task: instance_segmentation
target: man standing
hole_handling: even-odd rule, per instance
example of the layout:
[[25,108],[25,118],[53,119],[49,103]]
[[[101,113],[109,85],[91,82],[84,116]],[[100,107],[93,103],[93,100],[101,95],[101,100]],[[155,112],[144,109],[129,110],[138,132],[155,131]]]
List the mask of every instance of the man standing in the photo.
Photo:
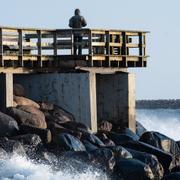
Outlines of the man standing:
[[[75,10],[75,14],[69,21],[69,27],[74,28],[80,28],[78,29],[85,27],[87,25],[86,21],[84,17],[80,15],[80,10],[78,9]],[[74,33],[74,43],[81,43],[82,41],[82,34],[80,33]],[[74,55],[76,55],[77,54],[77,50],[78,48],[78,55],[81,55],[82,53],[82,45],[75,45],[74,48]]]

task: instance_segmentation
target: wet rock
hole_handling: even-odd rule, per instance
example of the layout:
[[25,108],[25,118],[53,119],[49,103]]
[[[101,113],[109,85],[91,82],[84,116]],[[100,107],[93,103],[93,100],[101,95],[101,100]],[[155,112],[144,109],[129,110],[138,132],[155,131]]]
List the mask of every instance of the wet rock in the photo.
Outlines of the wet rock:
[[85,132],[86,133],[87,132],[88,134],[90,130],[89,129],[87,126],[79,122],[71,121],[72,122],[68,122],[61,124],[61,125],[67,129],[69,129],[75,131]]
[[122,128],[120,132],[118,133],[125,135],[126,135],[133,138],[134,141],[138,141],[139,140],[139,136],[137,135],[132,131],[128,128]]
[[33,126],[37,128],[47,129],[47,125],[45,119],[41,119],[41,117],[31,113],[23,111],[23,110],[12,107],[11,107],[7,109],[7,114],[8,114],[13,117],[17,121],[19,125],[23,124]]
[[50,111],[54,109],[54,104],[49,102],[40,102],[39,105],[40,105],[40,109],[43,111]]
[[89,153],[91,157],[91,161],[100,167],[103,165],[103,167],[106,167],[106,170],[109,171],[113,171],[113,169],[115,165],[115,158],[113,153],[114,152],[107,148],[101,148],[90,152]]
[[176,141],[176,144],[177,142],[179,149],[180,147],[180,141]]
[[148,153],[137,151],[130,149],[127,148],[127,150],[131,153],[133,158],[136,159],[137,159],[146,164],[149,165],[149,166],[151,169],[153,173],[155,179],[162,179],[162,178],[164,174],[164,170],[162,166],[159,162],[157,158],[155,158],[157,157],[153,155]]
[[84,141],[85,141],[85,140],[90,142],[92,144],[98,147],[105,147],[105,145],[96,135],[89,133],[86,132],[82,133],[82,135],[81,140]]
[[24,97],[19,96],[15,96],[15,94],[13,98],[14,100],[17,104],[19,106],[33,106],[39,109],[40,108],[39,104],[34,101]]
[[134,141],[134,138],[128,135],[115,133],[113,132],[110,132],[106,133],[107,137],[113,141],[116,145],[120,145],[128,141]]
[[15,136],[13,138],[14,140],[18,140],[21,144],[26,145],[30,145],[32,148],[32,146],[35,147],[41,144],[42,142],[40,136],[39,136],[36,134],[23,134],[25,135],[21,135]]
[[0,148],[4,149],[7,153],[17,154],[22,156],[26,156],[26,154],[25,150],[23,146],[19,141],[11,140],[5,137],[3,138],[1,138],[0,141]]
[[17,96],[25,97],[26,95],[24,87],[20,84],[14,84],[13,87],[13,93],[16,97]]
[[110,122],[106,121],[101,121],[103,122],[98,123],[98,130],[101,131],[105,131],[110,132],[112,129],[112,124]]
[[132,154],[126,149],[121,146],[115,146],[113,147],[109,147],[109,150],[110,148],[113,152],[116,159],[121,158],[125,158],[129,159],[132,158]]
[[128,141],[121,144],[123,147],[132,149],[138,151],[145,152],[151,154],[152,154],[157,157],[159,162],[160,162],[163,167],[165,173],[168,173],[169,171],[169,167],[171,163],[172,159],[172,155],[163,151],[162,150],[150,145],[143,142],[138,141],[134,142],[136,141]]
[[141,136],[140,141],[144,142],[158,148],[168,153],[171,153],[173,156],[173,160],[170,168],[174,168],[172,167],[180,165],[180,149],[177,143],[172,139],[158,132],[146,132]]
[[96,135],[104,144],[104,145],[109,147],[110,146],[115,146],[115,144],[112,140],[108,138],[106,134],[104,133],[99,132],[99,133],[96,134]]
[[52,141],[52,137],[51,132],[49,129],[45,129],[37,128],[32,126],[26,125],[21,125],[20,128],[20,133],[23,134],[34,134],[39,135],[43,143],[47,144],[51,142]]
[[56,105],[55,104],[52,110],[43,110],[46,108],[44,107],[41,109],[44,113],[47,121],[53,122],[57,122],[55,123],[60,124],[71,121],[74,121],[74,119],[73,115],[62,108]]
[[175,167],[171,169],[171,173],[176,172],[180,172],[180,166],[175,166]]
[[145,127],[144,129],[144,127],[140,122],[136,121],[136,133],[140,138],[141,135],[147,131]]
[[172,173],[164,177],[164,180],[180,180],[180,172],[174,172],[176,173]]
[[145,180],[154,179],[154,177],[150,167],[144,163],[138,160],[134,159],[127,159],[121,158],[120,160],[119,158],[117,162],[116,160],[116,164],[114,168],[114,173],[119,175],[121,177],[126,180]]
[[99,148],[88,141],[86,140],[85,140],[81,142],[84,144],[84,145],[86,149],[86,151],[93,151]]
[[60,125],[54,122],[48,122],[48,128],[51,130],[52,134],[52,140],[55,144],[57,140],[58,141],[59,141],[58,138],[59,134],[61,133],[65,133],[70,134],[74,136],[79,139],[81,139],[82,133],[77,131],[72,131],[74,130],[67,129]]
[[62,134],[59,134],[57,143],[63,151],[86,151],[86,149],[82,142],[80,140],[73,136],[69,134],[64,133],[60,133]]
[[1,112],[0,113],[0,137],[7,136],[11,136],[16,135],[19,129],[17,122],[11,117]]

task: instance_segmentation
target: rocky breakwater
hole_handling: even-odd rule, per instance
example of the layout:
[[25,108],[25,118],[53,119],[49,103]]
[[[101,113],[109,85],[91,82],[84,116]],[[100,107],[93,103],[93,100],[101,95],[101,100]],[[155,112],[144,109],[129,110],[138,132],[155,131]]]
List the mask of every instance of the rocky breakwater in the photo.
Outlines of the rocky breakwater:
[[6,113],[0,112],[0,158],[3,158],[10,154],[16,153],[42,163],[51,164],[55,168],[73,168],[77,170],[77,172],[85,171],[87,167],[91,166],[100,169],[106,173],[110,179],[117,180],[121,179],[128,180],[165,179],[165,180],[180,179],[180,150],[179,143],[168,137],[157,132],[148,132],[141,124],[137,122],[137,131],[135,135],[129,128],[121,129],[107,121],[103,121],[98,124],[98,132],[94,135],[86,125],[78,122],[78,119],[75,119],[72,114],[58,106],[51,103],[43,102],[35,102],[25,97],[25,93],[24,88],[20,85],[14,85],[14,106],[7,109]]

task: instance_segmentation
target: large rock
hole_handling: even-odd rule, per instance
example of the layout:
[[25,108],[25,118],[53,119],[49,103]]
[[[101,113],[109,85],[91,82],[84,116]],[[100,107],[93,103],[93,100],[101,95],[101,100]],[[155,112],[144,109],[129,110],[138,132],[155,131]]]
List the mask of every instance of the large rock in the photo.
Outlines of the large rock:
[[140,122],[136,121],[136,133],[139,137],[148,130],[146,130],[146,129]]
[[20,84],[14,84],[13,87],[13,93],[16,97],[17,96],[25,97],[26,95],[24,87]]
[[116,159],[123,158],[131,159],[132,158],[132,154],[126,149],[121,146],[112,146],[114,147],[109,147],[109,150],[110,148],[113,152]]
[[98,130],[101,131],[106,131],[110,132],[112,129],[112,124],[110,122],[106,121],[101,121],[103,122],[98,123]]
[[164,177],[164,180],[180,180],[180,172],[174,172],[176,173],[172,173]]
[[73,136],[69,134],[64,133],[60,133],[62,134],[59,134],[58,141],[55,142],[60,146],[61,150],[66,151],[86,151],[86,149],[82,142],[80,140]]
[[172,161],[172,155],[163,151],[162,150],[150,145],[143,142],[137,141],[129,141],[125,142],[121,144],[123,147],[132,149],[138,151],[145,152],[151,154],[152,154],[157,157],[159,162],[160,162],[164,169],[165,173],[168,173],[169,171],[169,167]]
[[154,179],[154,177],[152,171],[150,167],[144,163],[138,160],[134,159],[127,159],[121,158],[120,160],[119,158],[117,162],[116,160],[116,164],[114,169],[114,173],[118,175],[119,175],[119,177],[124,179],[127,180],[145,180]]
[[27,112],[20,109],[14,108],[15,107],[11,107],[7,109],[7,114],[8,114],[13,117],[17,121],[19,125],[23,124],[33,126],[39,128],[46,129],[47,127],[47,125],[45,119],[41,118],[41,116]]
[[159,162],[157,158],[155,158],[157,157],[153,155],[148,153],[137,151],[130,149],[127,148],[127,150],[131,153],[133,158],[136,159],[137,159],[146,164],[149,165],[149,166],[151,169],[154,175],[154,178],[157,179],[162,179],[164,174],[164,170],[162,166]]
[[115,146],[115,144],[112,140],[108,138],[106,134],[102,132],[98,132],[96,135],[105,145],[106,146]]
[[24,97],[19,96],[15,96],[15,94],[13,98],[14,100],[17,104],[19,106],[33,106],[39,109],[40,107],[38,103],[34,102],[34,101]]
[[51,143],[52,139],[52,135],[50,130],[49,129],[35,128],[37,127],[22,124],[20,127],[20,132],[22,135],[25,134],[35,134],[39,136],[40,136],[41,139],[44,144],[47,144]]
[[146,132],[141,136],[140,141],[144,142],[158,148],[164,151],[173,155],[173,161],[170,168],[174,168],[172,167],[180,165],[180,149],[177,143],[172,139],[158,132]]
[[[44,113],[47,121],[52,121],[57,123],[60,124],[71,121],[74,121],[74,119],[73,115],[62,108],[56,105],[51,106],[53,107],[48,107],[48,104],[46,108],[44,104],[42,109],[42,103],[41,105],[41,109]],[[45,110],[47,109],[52,109],[50,110]]]
[[16,134],[19,129],[17,122],[11,117],[1,112],[0,113],[0,137],[7,136],[12,136]]
[[128,135],[116,133],[114,132],[107,132],[106,134],[108,138],[112,140],[116,145],[121,145],[121,144],[126,142],[129,141],[137,141],[136,137],[134,140],[134,137]]
[[18,154],[18,155],[25,156],[26,154],[26,152],[23,146],[19,141],[11,140],[5,137],[3,138],[1,138],[0,141],[0,148],[4,149],[7,153]]

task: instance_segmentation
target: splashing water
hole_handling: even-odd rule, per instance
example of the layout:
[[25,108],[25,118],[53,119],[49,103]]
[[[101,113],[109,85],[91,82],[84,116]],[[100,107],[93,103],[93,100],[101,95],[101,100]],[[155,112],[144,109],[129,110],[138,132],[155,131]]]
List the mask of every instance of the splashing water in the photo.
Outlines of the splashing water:
[[12,155],[14,156],[8,158],[0,159],[0,180],[72,180],[70,179],[77,180],[108,180],[107,176],[101,172],[99,172],[96,170],[93,171],[89,169],[88,168],[86,172],[68,172],[68,167],[66,171],[62,170],[61,172],[61,170],[54,172],[51,168],[50,166],[42,164],[38,164],[31,162],[33,161],[28,160],[24,157],[23,157],[16,155]]
[[177,110],[171,109],[152,109],[154,110],[146,109],[140,109],[142,110],[137,110],[137,121],[138,121],[148,130],[153,131],[157,131],[175,140],[180,140],[180,109],[175,109]]

